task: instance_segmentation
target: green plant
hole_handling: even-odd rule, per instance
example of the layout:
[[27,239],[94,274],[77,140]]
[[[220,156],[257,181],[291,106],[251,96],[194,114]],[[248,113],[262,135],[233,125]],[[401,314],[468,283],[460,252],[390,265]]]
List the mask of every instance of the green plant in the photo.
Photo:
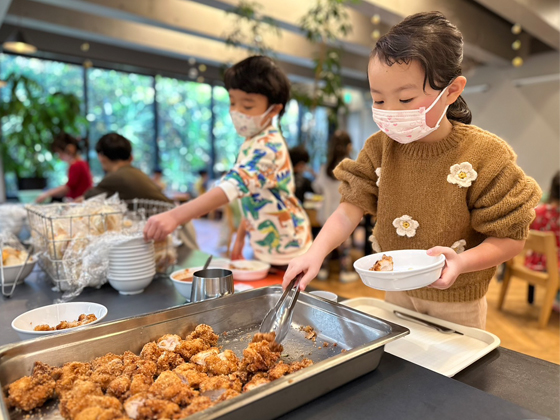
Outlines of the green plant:
[[14,172],[18,178],[31,177],[44,177],[47,172],[52,169],[52,161],[53,157],[50,151],[50,145],[54,136],[63,130],[78,135],[88,121],[80,114],[80,99],[72,94],[58,92],[51,94],[46,92],[40,84],[31,78],[20,74],[12,73],[6,79],[9,87],[9,92],[0,104],[0,114],[2,125],[2,141],[0,145],[0,155],[3,159],[5,172]]
[[310,109],[314,109],[318,106],[329,106],[329,121],[336,126],[338,122],[338,111],[346,108],[342,91],[343,86],[341,72],[341,54],[342,50],[340,39],[351,33],[352,27],[345,5],[353,0],[316,0],[315,5],[301,18],[300,27],[308,40],[318,45],[319,51],[314,60],[314,81],[311,93],[304,89],[294,87],[293,97]]
[[254,54],[274,56],[274,53],[270,46],[265,43],[264,34],[271,34],[278,37],[282,34],[277,24],[273,19],[263,16],[260,12],[263,7],[260,3],[244,0],[240,0],[237,6],[227,11],[227,15],[234,15],[233,28],[229,34],[225,37],[227,45],[238,47],[244,47]]

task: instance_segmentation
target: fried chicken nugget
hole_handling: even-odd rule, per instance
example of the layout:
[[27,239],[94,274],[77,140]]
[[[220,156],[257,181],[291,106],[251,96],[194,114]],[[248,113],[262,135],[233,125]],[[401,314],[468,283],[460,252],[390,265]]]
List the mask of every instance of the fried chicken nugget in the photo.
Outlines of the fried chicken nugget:
[[158,358],[160,357],[163,351],[163,350],[159,348],[155,342],[148,342],[148,343],[144,345],[141,351],[140,356],[142,358],[146,360],[150,360],[157,363]]
[[199,366],[202,366],[206,368],[206,360],[209,356],[213,355],[217,355],[221,352],[220,351],[217,347],[213,347],[206,350],[198,353],[191,357],[190,363],[193,363]]
[[88,407],[77,414],[74,420],[113,420],[122,419],[123,415],[122,411],[111,408],[92,407]]
[[228,375],[232,373],[238,369],[240,364],[239,360],[233,351],[229,350],[225,350],[225,351],[216,355],[212,354],[205,359],[205,363],[209,374],[216,375]]
[[71,390],[67,391],[60,400],[59,408],[62,416],[68,419],[73,419],[81,412],[87,408],[92,407],[97,407],[105,409],[113,409],[122,412],[122,404],[117,398],[109,396],[104,396],[101,387],[98,383],[87,381],[77,380],[74,384]]
[[188,341],[193,339],[200,338],[204,341],[211,347],[216,346],[218,341],[219,337],[218,335],[214,333],[213,329],[209,326],[205,324],[199,324],[191,334],[187,338]]
[[45,363],[39,362],[41,361],[36,361],[33,368],[33,375],[44,374],[51,376],[55,381],[59,378],[62,372],[61,368],[51,366]]
[[243,388],[243,392],[247,392],[260,386],[270,383],[271,381],[268,377],[266,373],[261,372],[254,375],[252,379],[247,383],[245,384]]
[[122,401],[127,398],[130,389],[131,383],[131,379],[127,376],[122,375],[112,380],[109,384],[105,393],[109,396],[113,396],[117,398]]
[[257,342],[250,343],[246,349],[243,352],[244,357],[241,365],[249,372],[253,372],[266,371],[273,367],[280,356],[280,353],[272,351],[267,341],[263,341]]
[[105,355],[97,358],[92,361],[92,365],[93,371],[91,375],[91,380],[100,384],[104,392],[108,388],[109,384],[115,379],[122,375],[124,370],[124,365],[121,357],[111,353]]
[[268,371],[268,376],[270,380],[275,380],[280,378],[290,373],[290,365],[285,363],[281,361],[273,367]]
[[168,371],[165,371],[157,378],[153,385],[149,388],[149,392],[159,398],[170,401],[183,406],[189,404],[198,394],[198,392],[192,389],[188,384],[184,383],[176,373]]
[[179,335],[171,334],[166,334],[158,339],[157,342],[158,347],[163,350],[174,351],[178,344],[182,341],[183,341],[181,337]]
[[141,374],[147,376],[155,376],[157,372],[157,365],[155,361],[149,360],[144,359],[140,357],[129,351],[127,351],[122,355],[122,360],[124,365],[123,374],[131,377],[137,374]]
[[72,389],[74,383],[78,380],[86,381],[90,378],[92,371],[90,363],[71,362],[63,365],[60,371],[59,377],[56,381],[55,392],[59,398],[63,396],[68,391]]
[[183,363],[183,364],[174,369],[174,371],[183,382],[189,386],[194,389],[199,389],[200,383],[208,378],[208,375],[204,373],[197,370],[197,365],[190,363]]
[[206,409],[216,404],[210,400],[212,399],[203,396],[199,396],[194,399],[189,406],[181,411],[175,415],[174,419],[182,419],[191,415],[197,413]]
[[48,400],[54,396],[56,383],[51,375],[39,369],[37,372],[34,371],[33,375],[24,377],[16,381],[9,385],[8,390],[9,395],[8,400],[9,404],[25,411],[29,411],[44,404]]
[[163,351],[159,357],[157,361],[157,374],[161,374],[162,372],[172,370],[178,366],[184,363],[184,359],[178,354],[174,352],[168,351]]
[[132,376],[131,384],[129,391],[130,395],[133,395],[144,392],[147,392],[150,387],[154,382],[153,375],[148,376],[141,374],[136,374]]
[[195,355],[203,351],[208,350],[211,346],[207,342],[200,338],[194,338],[196,339],[183,340],[176,346],[174,351],[182,356],[187,363]]
[[199,388],[201,393],[214,390],[221,389],[232,389],[241,392],[243,385],[239,379],[231,379],[227,376],[223,375],[209,377],[200,383]]
[[309,359],[305,358],[298,362],[294,362],[290,364],[290,373],[293,373],[302,369],[310,366],[313,365],[313,361]]
[[181,411],[179,405],[169,401],[158,399],[154,395],[147,393],[140,393],[126,400],[124,404],[124,408],[128,416],[133,419],[138,420],[167,419],[175,418],[173,417]]
[[216,402],[220,402],[228,400],[236,397],[240,395],[241,395],[241,393],[237,391],[232,389],[227,389],[229,390],[225,390],[221,395],[216,401]]

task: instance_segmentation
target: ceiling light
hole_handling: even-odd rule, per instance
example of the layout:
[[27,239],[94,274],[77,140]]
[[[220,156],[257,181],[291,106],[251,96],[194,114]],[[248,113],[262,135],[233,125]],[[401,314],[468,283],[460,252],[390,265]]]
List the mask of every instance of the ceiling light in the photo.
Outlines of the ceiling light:
[[38,50],[35,46],[27,42],[21,30],[15,30],[8,38],[3,44],[3,49],[12,52],[22,54],[33,54]]

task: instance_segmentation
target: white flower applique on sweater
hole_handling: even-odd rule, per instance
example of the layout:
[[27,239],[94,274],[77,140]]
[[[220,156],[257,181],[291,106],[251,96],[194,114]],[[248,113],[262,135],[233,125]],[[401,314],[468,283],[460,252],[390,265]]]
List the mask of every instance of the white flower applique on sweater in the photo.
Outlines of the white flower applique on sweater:
[[376,186],[378,187],[380,186],[381,170],[382,168],[380,167],[376,169],[375,170],[375,174],[377,175]]
[[369,239],[371,243],[372,249],[375,253],[377,253],[381,252],[381,248],[379,243],[376,237],[372,234],[373,235],[370,235]]
[[455,242],[451,247],[458,255],[466,250],[466,241],[463,239],[460,240]]
[[419,223],[408,215],[404,215],[400,217],[393,220],[393,225],[396,229],[397,234],[400,236],[406,236],[410,238],[415,236],[417,228],[419,227]]
[[450,173],[447,177],[447,181],[452,184],[456,184],[461,188],[465,187],[470,187],[473,181],[477,179],[478,175],[469,162],[462,162],[464,163],[452,165],[450,169]]

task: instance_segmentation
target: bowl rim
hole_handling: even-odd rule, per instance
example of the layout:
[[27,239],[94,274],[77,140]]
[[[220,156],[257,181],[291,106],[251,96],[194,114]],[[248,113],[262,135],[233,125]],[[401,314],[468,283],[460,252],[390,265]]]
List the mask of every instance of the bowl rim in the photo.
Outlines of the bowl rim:
[[379,254],[382,256],[378,260],[385,254],[391,256],[391,254],[409,252],[419,253],[420,252],[427,252],[427,250],[396,250],[392,251],[381,252],[374,254],[370,254],[360,258],[353,263],[353,266],[356,271],[372,275],[376,277],[391,277],[405,275],[414,275],[437,269],[445,265],[446,260],[443,254],[433,258],[438,259],[435,262],[420,268],[404,271],[373,271],[366,269],[357,266],[358,262]]
[[128,279],[131,277],[138,277],[142,278],[151,275],[151,276],[155,276],[156,272],[155,268],[154,270],[144,271],[146,272],[128,273],[122,273],[108,272],[106,276],[118,280],[123,278]]
[[[60,303],[42,306],[25,312],[19,315],[11,321],[11,325],[12,329],[19,333],[35,335],[49,335],[55,333],[61,333],[69,331],[74,331],[80,328],[86,327],[92,325],[99,322],[105,318],[108,313],[108,309],[103,305],[98,303],[92,302],[63,302],[65,303]],[[103,315],[96,320],[88,324],[83,325],[62,330],[47,331],[43,331],[25,330],[15,326],[15,322],[20,318],[30,313],[49,307],[54,307],[58,305],[71,305],[71,306],[83,304],[95,305],[103,311]]]

